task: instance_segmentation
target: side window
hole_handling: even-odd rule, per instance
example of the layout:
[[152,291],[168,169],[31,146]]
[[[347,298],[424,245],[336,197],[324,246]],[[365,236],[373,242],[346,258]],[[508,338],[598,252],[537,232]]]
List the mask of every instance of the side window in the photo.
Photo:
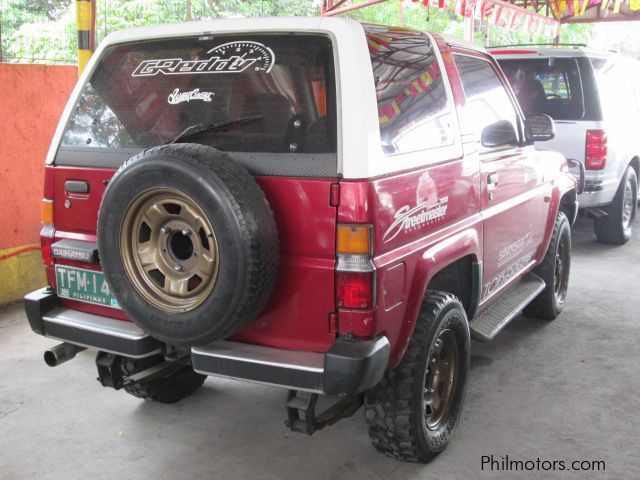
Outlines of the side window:
[[388,155],[424,150],[453,144],[453,135],[451,117],[451,106],[447,96],[443,77],[438,64],[434,47],[427,36],[419,32],[397,28],[389,28],[367,25],[366,30],[376,87],[380,128],[383,151]]
[[581,71],[586,73],[584,64],[580,68],[579,59],[571,58],[548,57],[546,58],[505,59],[499,62],[514,91],[525,116],[543,113],[548,115],[557,120],[584,120],[588,110],[585,100],[590,102],[592,95],[584,97],[583,90],[583,83],[588,92],[588,84],[587,77],[583,78]]
[[502,120],[506,120],[512,123],[514,130],[518,133],[518,114],[512,102],[493,65],[488,61],[479,58],[462,55],[454,55],[455,62],[460,75],[467,103],[460,113],[461,130],[463,134],[479,134],[487,126]]

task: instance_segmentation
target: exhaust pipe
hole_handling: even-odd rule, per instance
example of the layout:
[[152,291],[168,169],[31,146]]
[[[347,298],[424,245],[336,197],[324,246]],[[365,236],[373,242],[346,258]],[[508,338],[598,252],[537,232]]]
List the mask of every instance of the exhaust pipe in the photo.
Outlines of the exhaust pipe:
[[85,350],[87,348],[68,343],[62,343],[44,351],[44,360],[47,365],[51,367],[54,367],[74,358],[78,352]]

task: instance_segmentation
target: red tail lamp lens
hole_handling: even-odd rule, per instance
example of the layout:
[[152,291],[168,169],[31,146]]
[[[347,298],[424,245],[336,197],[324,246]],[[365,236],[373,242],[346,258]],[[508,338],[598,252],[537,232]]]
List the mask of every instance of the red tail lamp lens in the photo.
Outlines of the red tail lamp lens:
[[589,130],[586,135],[586,145],[585,168],[591,170],[599,170],[604,168],[606,164],[607,150],[607,136],[605,131],[601,130]]
[[338,307],[342,308],[357,309],[368,309],[373,308],[373,300],[374,272],[336,272],[336,281],[337,303]]

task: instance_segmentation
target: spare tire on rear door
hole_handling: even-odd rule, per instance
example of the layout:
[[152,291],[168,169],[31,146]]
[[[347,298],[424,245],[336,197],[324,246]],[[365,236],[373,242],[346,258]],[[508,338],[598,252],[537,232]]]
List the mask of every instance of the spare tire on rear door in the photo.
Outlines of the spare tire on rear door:
[[106,189],[99,212],[98,227],[98,247],[104,274],[122,308],[135,323],[155,337],[168,343],[183,346],[199,345],[231,336],[252,321],[265,306],[275,286],[279,260],[278,237],[273,214],[263,192],[250,174],[226,154],[213,148],[194,144],[174,144],[153,148],[131,158],[117,171]]

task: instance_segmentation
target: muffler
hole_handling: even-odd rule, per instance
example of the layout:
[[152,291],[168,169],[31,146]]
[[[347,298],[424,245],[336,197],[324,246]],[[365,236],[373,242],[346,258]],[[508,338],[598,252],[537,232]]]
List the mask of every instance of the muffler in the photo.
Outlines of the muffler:
[[51,367],[54,367],[74,358],[78,352],[85,350],[87,348],[68,343],[62,343],[44,351],[44,360],[47,365]]

